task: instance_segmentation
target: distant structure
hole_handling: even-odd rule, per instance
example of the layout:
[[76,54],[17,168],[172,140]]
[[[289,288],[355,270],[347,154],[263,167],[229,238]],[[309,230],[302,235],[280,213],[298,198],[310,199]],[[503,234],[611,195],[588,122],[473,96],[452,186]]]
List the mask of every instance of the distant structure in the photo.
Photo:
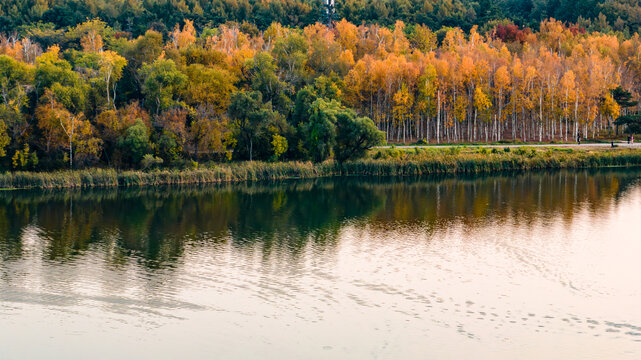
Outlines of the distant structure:
[[322,0],[323,4],[323,8],[322,17],[323,21],[328,27],[328,28],[332,29],[334,24],[335,2],[335,0]]

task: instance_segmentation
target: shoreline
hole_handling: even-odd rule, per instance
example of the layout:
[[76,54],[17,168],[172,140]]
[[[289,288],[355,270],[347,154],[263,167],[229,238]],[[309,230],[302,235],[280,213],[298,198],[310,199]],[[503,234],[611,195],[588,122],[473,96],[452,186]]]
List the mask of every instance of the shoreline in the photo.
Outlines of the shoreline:
[[0,189],[6,191],[24,189],[50,189],[107,187],[150,187],[169,185],[237,183],[241,182],[352,176],[392,177],[469,174],[486,174],[538,170],[608,168],[615,167],[620,168],[641,166],[641,150],[624,149],[614,150],[598,150],[538,149],[521,147],[513,151],[508,148],[491,152],[481,148],[472,148],[428,149],[373,149],[368,158],[342,163],[327,161],[322,163],[300,162],[246,162],[219,164],[210,167],[188,170],[165,169],[146,171],[93,168],[78,170],[65,170],[49,172],[6,172],[0,174]]

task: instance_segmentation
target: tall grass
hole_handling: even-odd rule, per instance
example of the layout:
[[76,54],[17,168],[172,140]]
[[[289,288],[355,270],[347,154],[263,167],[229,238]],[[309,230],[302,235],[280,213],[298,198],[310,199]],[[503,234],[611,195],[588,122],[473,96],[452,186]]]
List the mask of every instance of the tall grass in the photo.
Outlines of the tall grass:
[[0,188],[8,189],[29,188],[41,188],[45,189],[66,188],[152,186],[178,184],[198,184],[302,178],[310,178],[339,175],[338,169],[333,162],[314,164],[310,162],[288,162],[276,163],[254,162],[245,162],[214,166],[204,169],[186,170],[125,171],[121,172],[111,169],[89,169],[83,170],[47,172],[8,172],[0,174]]
[[555,169],[641,166],[641,151],[636,150],[592,151],[577,151],[565,149],[550,149],[538,150],[522,148],[511,151],[466,148],[468,149],[428,149],[404,151],[393,149],[377,151],[367,158],[340,164],[332,161],[316,164],[308,162],[284,162],[280,163],[248,162],[215,165],[204,169],[186,170],[125,171],[121,172],[111,169],[95,169],[49,172],[7,172],[0,175],[0,188],[10,189],[23,188],[40,188],[44,189],[67,188],[152,186],[178,184],[199,184],[339,176],[409,176],[437,174],[463,174],[486,173],[536,169]]
[[170,184],[199,184],[229,182],[287,179],[302,178],[310,178],[336,175],[337,168],[332,161],[316,165],[310,162],[286,162],[276,163],[254,162],[244,162],[215,166],[211,168],[191,170],[161,170],[148,172],[138,171],[126,171],[118,175],[118,184],[122,186],[140,186]]
[[70,188],[93,187],[109,187],[118,186],[118,173],[112,169],[88,169],[86,170],[47,172],[9,172],[0,174],[0,188]]
[[372,158],[343,164],[341,171],[341,175],[405,176],[410,175],[471,173],[486,173],[521,170],[589,168],[623,166],[641,166],[641,150],[618,150],[578,151],[570,149],[545,149],[539,150],[524,147],[511,151],[508,147],[504,150],[493,150],[489,153],[486,148],[474,149],[468,149],[460,153],[451,149],[441,149],[410,151],[402,151],[391,149],[384,153],[376,153]]

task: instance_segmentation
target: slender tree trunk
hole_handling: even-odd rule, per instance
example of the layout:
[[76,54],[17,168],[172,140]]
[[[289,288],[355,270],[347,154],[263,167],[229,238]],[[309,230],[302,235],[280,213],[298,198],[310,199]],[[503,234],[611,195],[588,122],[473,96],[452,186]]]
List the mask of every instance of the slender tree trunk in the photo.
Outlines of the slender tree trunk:
[[472,131],[474,132],[473,138],[475,139],[472,141],[476,141],[476,120],[478,116],[478,110],[476,109],[474,109],[474,127]]
[[441,102],[440,89],[437,94],[438,94],[437,110],[436,127],[436,136],[437,144],[441,143],[440,142],[440,128],[441,108]]

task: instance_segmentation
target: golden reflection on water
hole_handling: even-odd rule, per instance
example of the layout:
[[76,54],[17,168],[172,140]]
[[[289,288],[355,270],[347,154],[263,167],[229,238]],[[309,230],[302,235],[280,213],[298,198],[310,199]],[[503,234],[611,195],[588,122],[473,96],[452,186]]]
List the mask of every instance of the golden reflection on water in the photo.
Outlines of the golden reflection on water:
[[641,359],[641,299],[639,218],[641,214],[641,171],[539,173],[466,179],[398,180],[344,179],[180,189],[0,194],[0,323],[0,358],[39,358],[45,356],[80,358],[152,357],[157,358],[368,358],[587,359]]

